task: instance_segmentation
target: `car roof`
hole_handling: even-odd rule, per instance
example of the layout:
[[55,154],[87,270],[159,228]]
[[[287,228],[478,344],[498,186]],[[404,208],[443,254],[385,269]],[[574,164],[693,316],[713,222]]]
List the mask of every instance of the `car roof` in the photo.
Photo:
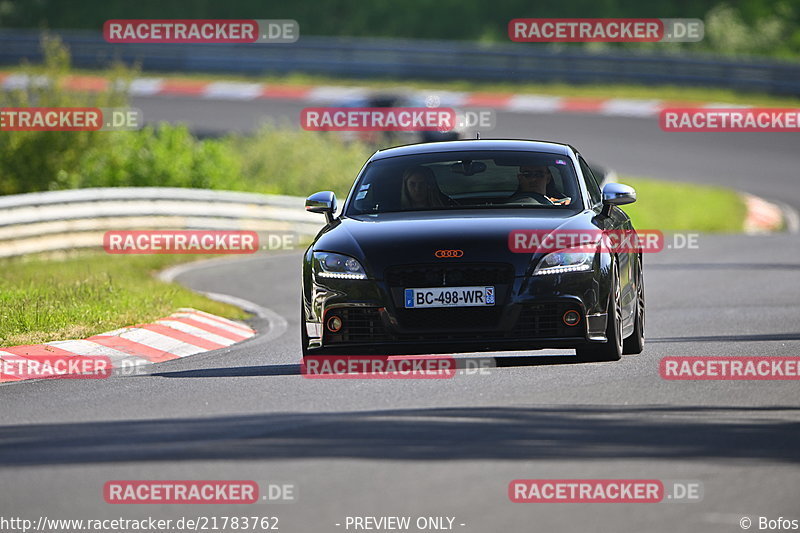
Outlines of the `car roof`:
[[542,141],[493,139],[473,139],[467,140],[436,142],[414,144],[380,150],[373,155],[370,160],[376,160],[399,156],[446,152],[481,150],[482,151],[526,151],[556,153],[562,155],[570,155],[572,147],[566,144]]

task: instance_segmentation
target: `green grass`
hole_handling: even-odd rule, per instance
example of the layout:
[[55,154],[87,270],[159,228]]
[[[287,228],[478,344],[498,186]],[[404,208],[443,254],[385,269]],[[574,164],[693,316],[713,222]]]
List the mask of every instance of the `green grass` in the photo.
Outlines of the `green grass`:
[[83,252],[56,255],[40,255],[0,260],[0,347],[68,339],[78,339],[133,324],[149,322],[166,316],[181,307],[191,307],[229,318],[238,319],[246,318],[247,314],[239,308],[210,300],[174,283],[164,283],[152,277],[155,272],[171,265],[197,258],[189,255],[109,255],[102,252]]
[[739,194],[732,190],[720,187],[671,182],[642,178],[632,178],[620,176],[618,182],[633,186],[637,192],[637,202],[623,207],[637,229],[656,229],[664,231],[741,232],[746,212],[746,207]]
[[[443,90],[564,96],[568,97],[654,99],[673,100],[679,102],[713,102],[772,107],[795,107],[800,105],[800,97],[776,96],[762,93],[744,92],[706,87],[687,87],[667,85],[648,86],[628,84],[607,84],[573,85],[560,83],[507,82],[503,81],[487,82],[460,80],[431,82],[423,80],[382,78],[359,79],[330,77],[321,75],[304,74],[248,76],[235,74],[154,72],[149,72],[137,74],[144,77],[160,77],[174,79],[254,82],[285,85],[308,85],[359,86],[382,90],[396,90],[400,88],[411,88],[421,90]],[[99,75],[108,75],[110,71],[98,71],[82,69],[73,69],[72,74]],[[13,72],[19,69],[0,69],[0,72]]]

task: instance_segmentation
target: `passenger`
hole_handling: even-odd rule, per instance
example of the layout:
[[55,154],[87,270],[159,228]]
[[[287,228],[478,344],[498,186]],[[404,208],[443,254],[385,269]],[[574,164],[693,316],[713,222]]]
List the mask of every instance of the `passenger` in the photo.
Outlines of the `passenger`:
[[442,194],[437,184],[433,171],[428,168],[420,166],[416,166],[405,171],[402,181],[401,202],[402,209],[419,209],[445,207]]

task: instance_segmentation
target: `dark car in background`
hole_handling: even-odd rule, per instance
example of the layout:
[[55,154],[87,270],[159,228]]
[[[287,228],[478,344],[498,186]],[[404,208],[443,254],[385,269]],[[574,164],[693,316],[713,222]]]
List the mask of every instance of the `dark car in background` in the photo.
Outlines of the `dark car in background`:
[[[466,129],[457,125],[454,129],[447,131],[432,131],[428,130],[416,131],[356,131],[338,132],[345,141],[360,141],[377,147],[426,142],[436,142],[462,139],[466,134]],[[347,99],[341,107],[358,108],[419,108],[428,107],[424,99],[415,96],[397,92],[371,92],[365,95]]]
[[[645,313],[642,254],[629,250],[618,253],[599,245],[578,251],[556,250],[521,253],[509,247],[509,234],[515,231],[634,231],[630,219],[618,206],[635,201],[634,189],[612,182],[602,187],[583,158],[571,145],[517,140],[469,140],[412,145],[377,151],[359,173],[338,217],[335,194],[320,191],[306,199],[306,209],[326,215],[327,223],[305,253],[303,262],[301,331],[303,355],[444,353],[555,348],[575,349],[580,361],[618,360],[623,353],[640,353],[643,347]],[[527,180],[546,179],[545,194],[524,192]]]

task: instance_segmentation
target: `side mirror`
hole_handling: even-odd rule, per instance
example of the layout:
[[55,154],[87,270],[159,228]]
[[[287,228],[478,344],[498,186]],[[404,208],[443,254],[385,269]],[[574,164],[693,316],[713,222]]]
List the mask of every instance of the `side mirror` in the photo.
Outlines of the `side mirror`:
[[602,190],[602,200],[604,205],[623,205],[635,202],[637,198],[635,189],[626,185],[618,183],[607,183]]
[[330,191],[321,191],[313,194],[306,199],[305,204],[306,211],[316,213],[320,213],[324,214],[327,222],[329,224],[333,223],[333,215],[337,207],[337,201],[334,193]]

